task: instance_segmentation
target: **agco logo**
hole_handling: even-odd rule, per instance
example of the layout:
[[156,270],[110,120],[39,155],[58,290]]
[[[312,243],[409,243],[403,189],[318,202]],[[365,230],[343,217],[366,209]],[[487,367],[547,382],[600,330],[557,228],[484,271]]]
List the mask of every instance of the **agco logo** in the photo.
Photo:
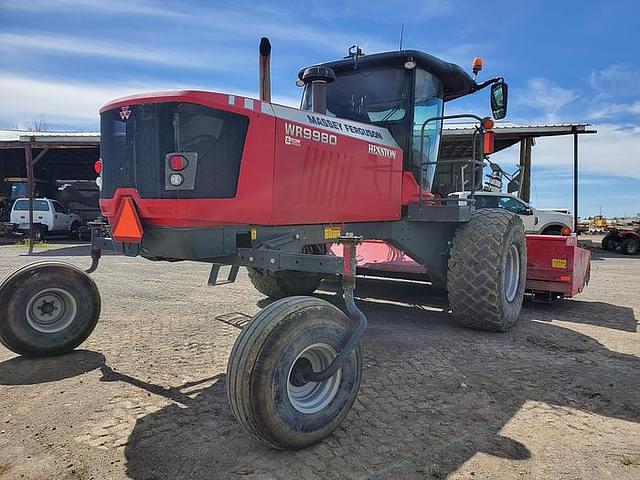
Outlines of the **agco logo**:
[[130,106],[122,106],[120,110],[120,116],[122,120],[128,120],[129,116],[130,118],[131,111],[129,107]]

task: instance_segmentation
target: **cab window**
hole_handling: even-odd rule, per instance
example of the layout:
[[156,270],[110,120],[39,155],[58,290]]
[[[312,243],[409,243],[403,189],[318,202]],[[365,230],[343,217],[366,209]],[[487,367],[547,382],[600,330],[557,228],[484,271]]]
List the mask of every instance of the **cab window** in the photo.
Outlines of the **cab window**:
[[58,213],[65,213],[65,209],[59,202],[55,201],[52,202],[55,211]]
[[421,165],[421,175],[423,179],[423,185],[430,190],[436,168],[435,164],[428,164],[437,160],[442,120],[430,120],[443,114],[443,96],[441,83],[438,79],[425,70],[418,68],[415,73],[415,84],[413,130],[413,140],[412,144],[415,166]]
[[526,214],[527,210],[527,206],[518,200],[512,197],[499,197],[498,204],[498,208],[502,208],[514,213],[520,215]]
[[[47,202],[43,200],[33,200],[33,211],[49,211],[49,206]],[[29,201],[25,199],[21,200],[17,200],[14,205],[13,210],[18,211],[28,211],[29,207]]]

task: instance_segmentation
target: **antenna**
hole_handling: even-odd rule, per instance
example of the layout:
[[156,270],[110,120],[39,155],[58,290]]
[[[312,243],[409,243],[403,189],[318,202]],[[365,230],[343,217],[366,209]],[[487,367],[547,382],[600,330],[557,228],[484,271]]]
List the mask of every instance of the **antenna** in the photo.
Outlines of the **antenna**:
[[402,22],[401,25],[400,39],[399,46],[399,50],[402,51],[403,45],[404,26],[404,22]]

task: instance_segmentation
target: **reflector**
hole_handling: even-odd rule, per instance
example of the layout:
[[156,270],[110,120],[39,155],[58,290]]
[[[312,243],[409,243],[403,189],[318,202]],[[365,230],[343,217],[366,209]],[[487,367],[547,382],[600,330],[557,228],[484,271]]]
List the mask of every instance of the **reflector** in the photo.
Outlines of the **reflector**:
[[112,237],[115,241],[125,243],[141,243],[143,235],[143,229],[136,211],[133,200],[129,197],[125,197],[122,202],[114,220],[112,228]]

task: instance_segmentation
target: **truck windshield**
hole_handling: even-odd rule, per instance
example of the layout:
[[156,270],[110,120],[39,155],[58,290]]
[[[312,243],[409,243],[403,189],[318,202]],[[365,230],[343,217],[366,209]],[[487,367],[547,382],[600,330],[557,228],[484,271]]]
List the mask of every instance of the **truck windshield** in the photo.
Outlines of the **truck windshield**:
[[[408,71],[397,67],[368,70],[354,70],[353,72],[337,74],[336,81],[327,86],[327,115],[365,123],[380,124],[402,120],[407,116],[410,85],[408,81]],[[311,110],[311,92],[308,87],[304,93],[302,105],[303,110]]]
[[[49,211],[48,203],[44,200],[35,200],[34,198],[33,205],[33,211]],[[21,199],[16,201],[14,205],[13,210],[18,211],[28,211],[29,207],[29,201],[25,199]]]

